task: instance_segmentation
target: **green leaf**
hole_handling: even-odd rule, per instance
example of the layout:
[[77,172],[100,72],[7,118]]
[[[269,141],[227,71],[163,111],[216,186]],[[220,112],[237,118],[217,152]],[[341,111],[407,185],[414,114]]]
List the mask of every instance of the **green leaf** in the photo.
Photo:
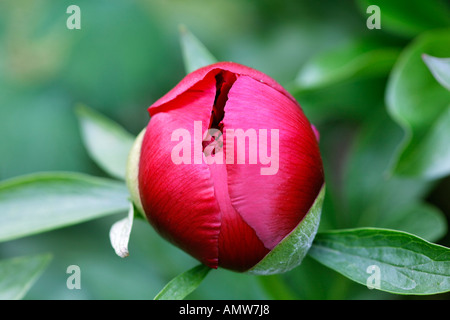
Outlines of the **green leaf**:
[[296,83],[300,90],[316,89],[358,77],[367,77],[388,74],[395,62],[400,52],[400,49],[379,46],[374,41],[362,40],[358,40],[344,46],[315,56],[303,66],[296,79]]
[[189,73],[203,67],[217,62],[216,58],[212,55],[204,45],[184,26],[180,26],[180,38],[181,46],[183,57],[186,73]]
[[0,261],[0,300],[17,300],[23,298],[31,287],[43,272],[49,263],[52,257],[50,254],[43,254],[39,255],[12,258]]
[[450,42],[450,29],[437,31],[433,31],[423,34],[405,49],[392,71],[387,87],[386,98],[388,109],[393,119],[397,121],[403,128],[405,132],[405,136],[394,159],[392,172],[396,174],[419,177],[429,179],[436,179],[447,175],[450,171],[450,145],[447,140],[450,135],[450,92],[439,84],[430,72],[421,57],[424,53],[439,57],[450,57],[450,46],[442,45]]
[[426,64],[437,81],[444,87],[448,90],[450,90],[450,58],[439,58],[430,56],[426,54],[422,54],[422,58]]
[[450,26],[450,15],[449,6],[442,0],[430,0],[425,3],[420,0],[398,0],[394,1],[388,0],[359,0],[358,3],[362,12],[366,19],[370,16],[366,11],[370,5],[377,5],[380,9],[381,30],[386,30],[399,35],[411,37],[430,29]]
[[318,234],[309,252],[310,256],[326,266],[363,285],[373,285],[370,282],[372,274],[371,270],[378,268],[379,290],[399,294],[411,294],[418,295],[435,294],[450,291],[450,249],[426,241],[414,235],[408,233],[385,229],[365,228],[361,229],[338,230]]
[[107,173],[116,178],[125,179],[126,165],[129,152],[134,141],[135,137],[129,133],[116,123],[92,109],[82,105],[78,105],[76,109],[80,124],[83,141],[91,158]]
[[211,269],[205,265],[201,264],[179,275],[173,279],[155,296],[154,300],[182,300],[197,288],[201,283]]
[[39,173],[15,178],[0,183],[0,241],[5,241],[46,231],[79,223],[111,214],[127,211],[129,207],[128,194],[125,184],[108,179],[98,178],[76,173],[58,173]]

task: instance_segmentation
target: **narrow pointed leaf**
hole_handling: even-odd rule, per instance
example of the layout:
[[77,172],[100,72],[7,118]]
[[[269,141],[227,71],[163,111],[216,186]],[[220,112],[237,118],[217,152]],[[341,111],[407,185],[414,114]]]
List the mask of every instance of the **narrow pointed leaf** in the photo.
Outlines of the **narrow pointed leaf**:
[[211,269],[203,264],[195,267],[179,275],[173,279],[155,296],[154,300],[182,300],[197,288],[201,283]]
[[80,105],[76,109],[80,124],[83,141],[90,156],[98,165],[102,169],[113,177],[120,179],[125,179],[126,165],[129,152],[134,141],[135,137],[129,133],[118,124],[90,108]]
[[370,228],[363,228],[359,229],[337,230],[318,234],[309,252],[310,256],[326,266],[363,285],[368,285],[368,282],[373,274],[368,271],[378,269],[379,290],[399,294],[410,294],[418,295],[435,294],[450,291],[450,249],[445,247],[428,242],[412,234],[393,230]]
[[183,57],[186,73],[189,73],[196,70],[200,68],[217,62],[216,58],[212,55],[204,45],[188,30],[184,26],[180,26],[180,39]]
[[77,173],[57,172],[35,174],[14,178],[0,183],[0,241],[5,241],[38,233],[62,227],[79,223],[111,214],[128,211],[129,202],[128,198],[129,194],[125,184],[112,180],[94,177]]
[[42,255],[37,255],[11,258],[0,261],[0,300],[17,300],[23,298],[31,287],[43,272],[51,260],[51,254],[40,254]]

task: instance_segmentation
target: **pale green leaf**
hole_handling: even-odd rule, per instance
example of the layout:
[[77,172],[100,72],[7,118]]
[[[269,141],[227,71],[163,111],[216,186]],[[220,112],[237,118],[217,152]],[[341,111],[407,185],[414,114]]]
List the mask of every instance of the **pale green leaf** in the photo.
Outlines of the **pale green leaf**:
[[14,178],[0,183],[0,241],[5,241],[62,227],[79,223],[111,214],[127,211],[129,204],[128,197],[129,195],[125,184],[112,180],[94,177],[77,173],[55,172],[40,173]]
[[31,287],[43,272],[52,258],[50,254],[43,254],[39,255],[9,258],[11,259],[0,260],[0,300],[17,300],[23,298]]
[[135,137],[129,133],[118,124],[97,112],[83,105],[79,105],[76,110],[80,123],[82,137],[87,150],[92,159],[107,173],[116,178],[125,179],[126,165],[129,152],[134,141]]
[[204,45],[184,26],[180,26],[180,38],[181,46],[183,57],[186,73],[189,73],[203,67],[217,62],[216,58],[212,55]]

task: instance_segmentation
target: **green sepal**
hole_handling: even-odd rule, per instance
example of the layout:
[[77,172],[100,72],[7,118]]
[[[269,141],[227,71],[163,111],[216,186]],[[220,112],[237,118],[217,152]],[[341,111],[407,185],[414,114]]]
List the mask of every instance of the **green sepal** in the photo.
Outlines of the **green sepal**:
[[325,184],[324,184],[312,206],[304,218],[294,230],[288,235],[256,265],[247,271],[247,273],[258,275],[266,275],[282,273],[286,272],[300,265],[303,259],[308,252],[312,244],[318,229],[322,208],[323,202],[325,195]]

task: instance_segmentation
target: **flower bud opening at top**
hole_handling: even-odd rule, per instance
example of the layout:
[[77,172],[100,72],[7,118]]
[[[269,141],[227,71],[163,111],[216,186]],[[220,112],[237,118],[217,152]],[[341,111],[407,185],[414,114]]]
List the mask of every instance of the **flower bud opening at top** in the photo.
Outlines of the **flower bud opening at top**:
[[[127,182],[132,190],[134,201],[154,228],[165,238],[211,268],[221,267],[237,271],[247,271],[259,263],[299,225],[315,202],[324,184],[324,175],[318,143],[318,132],[311,125],[294,98],[273,79],[256,70],[232,62],[221,62],[201,68],[187,75],[178,85],[149,107],[150,121],[129,158],[135,157],[133,173]],[[314,238],[316,228],[307,236]]]

